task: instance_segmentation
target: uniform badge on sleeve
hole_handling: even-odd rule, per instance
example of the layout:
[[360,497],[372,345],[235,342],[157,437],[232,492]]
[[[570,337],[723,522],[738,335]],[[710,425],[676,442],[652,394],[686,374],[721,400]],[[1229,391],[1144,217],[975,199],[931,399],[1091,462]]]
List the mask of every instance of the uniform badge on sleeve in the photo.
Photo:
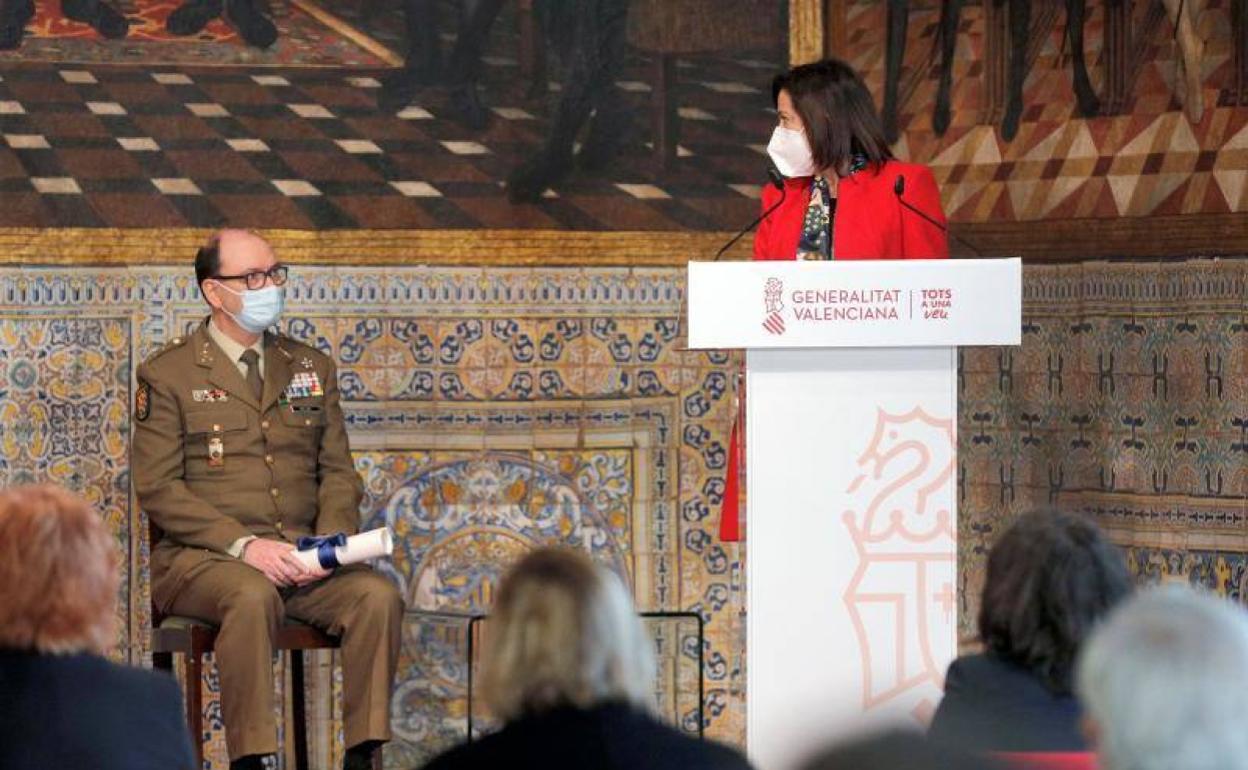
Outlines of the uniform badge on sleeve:
[[135,395],[135,404],[134,415],[136,420],[141,422],[146,420],[150,413],[150,385],[145,381],[140,380]]

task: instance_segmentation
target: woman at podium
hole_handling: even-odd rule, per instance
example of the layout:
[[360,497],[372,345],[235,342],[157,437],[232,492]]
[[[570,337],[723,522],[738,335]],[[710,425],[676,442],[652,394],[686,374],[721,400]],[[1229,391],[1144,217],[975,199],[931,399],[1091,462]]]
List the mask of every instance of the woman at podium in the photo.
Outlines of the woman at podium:
[[[864,80],[847,64],[834,58],[792,68],[774,78],[771,89],[779,120],[767,149],[777,174],[762,191],[762,217],[754,240],[754,260],[908,259],[948,257],[945,219],[934,177],[926,166],[896,161],[885,139],[882,124]],[[738,416],[731,429],[720,534],[724,541],[740,540],[738,497],[742,450],[739,429],[743,422],[744,398],[737,398]]]
[[948,256],[945,219],[934,177],[926,166],[896,161],[885,139],[882,124],[864,80],[847,64],[834,58],[792,68],[774,79],[771,87],[779,121],[768,146],[768,155],[784,180],[775,179],[761,191],[763,216],[754,241],[754,260],[806,260],[944,258]]

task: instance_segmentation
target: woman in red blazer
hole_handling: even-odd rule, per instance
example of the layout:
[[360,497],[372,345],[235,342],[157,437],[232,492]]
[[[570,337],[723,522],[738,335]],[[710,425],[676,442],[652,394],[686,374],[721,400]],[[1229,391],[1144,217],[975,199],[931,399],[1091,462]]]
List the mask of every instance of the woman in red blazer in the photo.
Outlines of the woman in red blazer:
[[[844,62],[830,59],[797,67],[774,78],[772,90],[779,120],[767,151],[783,180],[783,191],[770,184],[762,192],[763,217],[754,240],[754,260],[948,258],[944,214],[933,175],[925,166],[897,161],[888,146],[872,98],[860,76]],[[740,439],[744,399],[737,399],[738,418],[730,431],[729,455],[720,525],[721,540],[740,540],[738,501],[742,447]]]
[[[754,243],[754,260],[945,258],[948,252],[939,192],[929,168],[894,160],[870,94],[860,76],[844,62],[830,59],[797,67],[774,78],[772,90],[779,120],[767,152],[785,180],[783,192],[770,184],[762,190],[762,211],[774,209],[760,224]],[[923,213],[941,225],[925,220]]]

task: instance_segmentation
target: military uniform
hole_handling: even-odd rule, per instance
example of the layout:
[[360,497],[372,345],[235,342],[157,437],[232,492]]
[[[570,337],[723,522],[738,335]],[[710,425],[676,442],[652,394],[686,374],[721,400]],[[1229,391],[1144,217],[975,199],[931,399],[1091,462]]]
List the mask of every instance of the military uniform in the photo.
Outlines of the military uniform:
[[394,584],[366,567],[339,568],[332,576],[300,588],[278,588],[257,570],[230,555],[231,547],[251,536],[292,543],[302,535],[357,532],[362,485],[352,463],[333,362],[317,350],[287,338],[266,334],[263,340],[263,392],[258,400],[236,365],[212,339],[206,322],[187,338],[177,338],[139,366],[133,442],[132,475],[139,503],[163,535],[151,553],[152,599],[163,612],[202,618],[220,626],[216,647],[227,741],[231,758],[277,751],[272,672],[273,640],[285,614],[342,636],[346,746],[389,738],[388,703],[398,654],[402,603]]

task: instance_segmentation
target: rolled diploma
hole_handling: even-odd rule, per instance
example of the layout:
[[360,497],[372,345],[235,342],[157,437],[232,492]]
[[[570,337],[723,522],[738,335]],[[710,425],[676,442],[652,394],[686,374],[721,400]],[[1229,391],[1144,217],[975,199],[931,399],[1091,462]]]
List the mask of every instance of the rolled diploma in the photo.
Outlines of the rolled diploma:
[[331,568],[361,562],[391,554],[393,549],[392,534],[386,526],[363,533],[348,537],[346,545],[333,548],[338,565],[322,566],[316,549],[295,551],[297,558],[309,569]]

